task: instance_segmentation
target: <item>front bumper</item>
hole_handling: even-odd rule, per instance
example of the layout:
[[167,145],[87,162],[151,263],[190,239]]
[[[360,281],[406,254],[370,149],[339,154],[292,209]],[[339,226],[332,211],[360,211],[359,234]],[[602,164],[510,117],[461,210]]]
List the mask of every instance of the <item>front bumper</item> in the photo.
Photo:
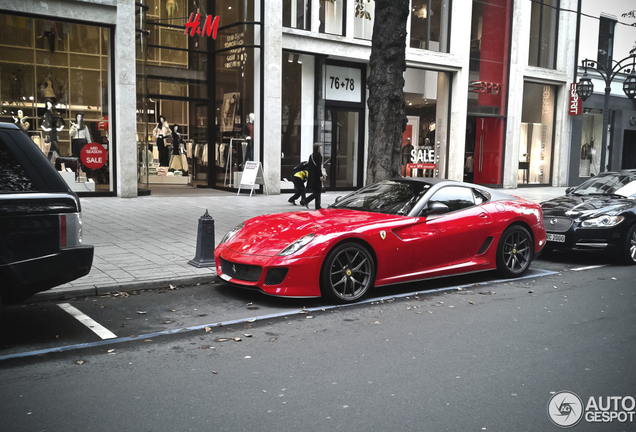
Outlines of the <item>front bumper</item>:
[[593,250],[613,252],[620,250],[625,234],[623,229],[620,225],[612,228],[601,228],[591,229],[587,228],[583,229],[578,222],[574,222],[572,226],[565,232],[555,232],[547,231],[548,237],[552,234],[557,236],[562,235],[565,237],[565,241],[561,242],[557,241],[547,240],[546,245],[549,248],[568,250],[581,250],[588,251]]
[[[287,297],[320,297],[320,274],[323,257],[286,257],[276,256],[272,257],[242,254],[233,251],[222,245],[215,250],[215,259],[217,275],[220,279],[231,284],[245,288],[258,290],[266,294]],[[226,272],[222,271],[225,266]]]

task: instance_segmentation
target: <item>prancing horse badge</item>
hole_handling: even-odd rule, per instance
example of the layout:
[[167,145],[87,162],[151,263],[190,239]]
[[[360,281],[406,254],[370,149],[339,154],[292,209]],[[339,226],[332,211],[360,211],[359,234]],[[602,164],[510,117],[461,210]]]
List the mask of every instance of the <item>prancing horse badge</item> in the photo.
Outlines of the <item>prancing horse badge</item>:
[[381,232],[380,230],[380,235],[383,240],[386,238],[386,233],[383,229]]

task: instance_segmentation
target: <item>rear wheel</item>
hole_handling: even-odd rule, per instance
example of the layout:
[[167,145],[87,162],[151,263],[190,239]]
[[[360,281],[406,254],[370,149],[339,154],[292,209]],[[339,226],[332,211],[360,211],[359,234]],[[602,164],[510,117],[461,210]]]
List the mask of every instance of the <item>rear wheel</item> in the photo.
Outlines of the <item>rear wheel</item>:
[[359,300],[373,286],[375,273],[375,264],[372,255],[364,246],[353,242],[348,242],[339,245],[329,253],[323,265],[321,277],[321,291],[324,296],[338,303],[349,303]]
[[625,243],[621,252],[621,260],[623,263],[632,265],[636,264],[636,225],[634,223],[628,231],[626,238]]
[[497,251],[497,269],[500,274],[507,278],[512,278],[521,276],[529,267],[533,257],[533,243],[532,238],[528,230],[521,226],[516,225],[507,228],[502,235],[500,239]]

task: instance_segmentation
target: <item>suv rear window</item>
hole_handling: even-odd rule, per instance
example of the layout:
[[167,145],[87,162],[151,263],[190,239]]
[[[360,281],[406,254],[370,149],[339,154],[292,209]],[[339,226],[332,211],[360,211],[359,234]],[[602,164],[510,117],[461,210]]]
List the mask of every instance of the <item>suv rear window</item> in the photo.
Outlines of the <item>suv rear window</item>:
[[0,135],[0,193],[17,192],[37,192],[37,188],[25,170],[20,164],[14,155],[5,144]]

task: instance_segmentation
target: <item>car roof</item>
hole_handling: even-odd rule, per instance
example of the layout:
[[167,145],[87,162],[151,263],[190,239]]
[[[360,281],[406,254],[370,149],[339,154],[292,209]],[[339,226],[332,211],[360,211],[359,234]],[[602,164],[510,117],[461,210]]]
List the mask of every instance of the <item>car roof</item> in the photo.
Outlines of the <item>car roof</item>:
[[17,125],[13,123],[0,122],[0,128],[5,129],[19,129]]

